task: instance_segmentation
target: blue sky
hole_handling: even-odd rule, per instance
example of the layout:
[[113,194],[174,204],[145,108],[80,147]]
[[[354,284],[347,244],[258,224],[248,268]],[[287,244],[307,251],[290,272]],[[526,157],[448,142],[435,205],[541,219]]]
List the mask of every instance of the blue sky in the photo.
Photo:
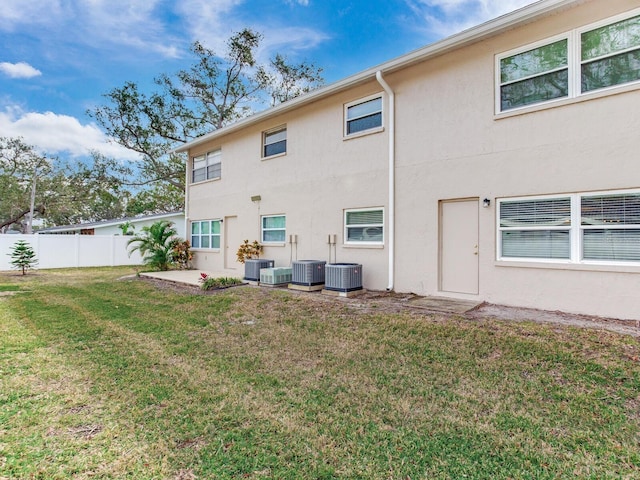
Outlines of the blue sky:
[[223,52],[225,40],[235,32],[247,26],[265,35],[259,56],[264,61],[279,51],[292,62],[309,61],[323,68],[326,82],[331,83],[528,4],[533,0],[125,0],[0,0],[0,136],[22,136],[27,142],[50,154],[72,159],[84,157],[90,149],[124,160],[134,160],[134,155],[111,142],[86,113],[87,109],[104,103],[103,94],[130,81],[136,82],[144,89],[152,87],[152,79],[161,73],[171,74],[190,65],[189,46],[195,39],[217,52]]

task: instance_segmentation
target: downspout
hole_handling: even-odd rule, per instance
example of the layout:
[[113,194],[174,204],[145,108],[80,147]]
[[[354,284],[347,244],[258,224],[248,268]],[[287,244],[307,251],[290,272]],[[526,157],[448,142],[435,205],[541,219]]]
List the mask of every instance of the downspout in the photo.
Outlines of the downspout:
[[189,151],[187,151],[186,165],[185,172],[185,192],[184,215],[184,224],[185,240],[191,241],[189,225],[189,198],[190,200],[189,190],[190,178]]
[[389,192],[388,207],[389,211],[388,218],[388,245],[389,249],[388,266],[388,282],[387,291],[393,290],[394,286],[395,258],[395,161],[395,94],[383,77],[381,71],[376,71],[376,79],[385,91],[388,96],[389,102],[389,126],[388,179],[389,183],[388,188]]

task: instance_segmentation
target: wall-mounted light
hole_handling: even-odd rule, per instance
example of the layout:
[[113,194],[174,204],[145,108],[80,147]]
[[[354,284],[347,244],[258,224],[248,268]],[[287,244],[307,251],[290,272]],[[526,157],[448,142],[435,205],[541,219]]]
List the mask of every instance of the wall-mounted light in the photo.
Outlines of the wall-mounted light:
[[251,199],[252,202],[257,202],[261,200],[261,196],[259,195],[254,195],[256,196],[252,196]]
[[487,208],[490,207],[491,203],[491,200],[488,198],[484,198],[483,203],[483,208]]

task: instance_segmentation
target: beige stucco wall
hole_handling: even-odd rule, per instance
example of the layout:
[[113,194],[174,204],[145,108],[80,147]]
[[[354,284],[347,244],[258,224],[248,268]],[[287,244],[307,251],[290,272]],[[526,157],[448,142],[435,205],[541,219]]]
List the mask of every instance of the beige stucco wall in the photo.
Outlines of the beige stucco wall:
[[[425,255],[417,269],[411,256],[398,255],[396,289],[424,294],[438,294],[438,286],[438,200],[471,197],[492,199],[491,208],[479,208],[480,298],[491,302],[628,318],[640,314],[640,267],[625,268],[533,263],[496,262],[496,199],[501,197],[579,192],[640,187],[640,165],[638,158],[640,143],[640,91],[634,86],[617,95],[605,95],[585,101],[565,101],[562,106],[541,108],[529,113],[501,116],[494,115],[494,55],[598,20],[629,9],[640,2],[594,2],[402,72],[388,79],[396,91],[398,102],[397,144],[398,232],[413,231],[413,235],[397,235],[398,252],[410,251],[417,238],[424,239]],[[416,221],[415,211],[421,211],[421,221]],[[612,273],[621,269],[628,273]]]
[[[376,288],[385,288],[378,280],[381,271],[386,269],[386,255],[383,248],[352,248],[343,246],[343,209],[385,206],[388,195],[387,158],[387,132],[343,140],[343,104],[382,91],[374,81],[368,85],[340,96],[319,102],[301,110],[254,126],[242,132],[192,152],[192,156],[218,147],[222,147],[222,178],[191,186],[189,193],[189,216],[191,220],[237,216],[241,237],[251,240],[260,239],[260,215],[286,214],[287,234],[297,234],[297,245],[286,244],[265,246],[263,257],[275,260],[277,266],[289,265],[291,259],[329,260],[328,234],[337,235],[339,245],[331,251],[331,261],[365,263],[363,282]],[[283,124],[287,125],[287,154],[266,159],[261,159],[261,144],[262,132]],[[224,269],[224,252],[200,252],[196,251],[196,262],[199,268],[218,270]],[[251,202],[251,196],[261,196],[260,202]],[[240,245],[229,245],[235,251]],[[236,265],[241,273],[243,265]]]
[[[439,291],[439,201],[460,198],[491,198],[491,208],[479,208],[479,295],[457,295],[497,303],[625,318],[640,318],[640,266],[617,267],[505,262],[496,261],[496,199],[502,197],[640,188],[640,90],[637,85],[616,90],[617,95],[603,94],[502,116],[494,114],[494,55],[552,36],[639,6],[639,0],[612,0],[591,2],[385,77],[396,93],[396,249],[395,290],[426,295],[454,295]],[[243,129],[190,152],[192,156],[221,146],[223,152],[222,179],[192,186],[189,190],[188,216],[193,220],[235,216],[242,238],[260,239],[260,215],[286,214],[288,234],[298,235],[297,251],[288,244],[266,247],[264,257],[276,260],[276,265],[288,265],[292,258],[329,260],[328,234],[337,234],[336,261],[363,263],[365,288],[384,289],[388,285],[388,238],[383,248],[346,247],[343,243],[343,209],[382,206],[388,222],[388,124],[383,132],[347,140],[343,138],[343,104],[383,90],[372,78],[372,82],[303,107],[295,111]],[[261,131],[287,124],[287,155],[261,160]],[[196,252],[197,267],[220,270],[224,268],[224,251]],[[261,202],[251,202],[253,195],[261,195]]]

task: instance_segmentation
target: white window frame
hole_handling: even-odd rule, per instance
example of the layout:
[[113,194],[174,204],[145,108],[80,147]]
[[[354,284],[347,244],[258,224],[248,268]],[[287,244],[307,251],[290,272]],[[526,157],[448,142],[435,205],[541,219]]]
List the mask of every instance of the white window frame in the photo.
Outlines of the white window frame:
[[[271,158],[279,156],[286,155],[288,146],[287,141],[287,125],[281,125],[281,126],[262,132],[262,151],[261,155],[263,159]],[[267,154],[266,150],[268,145],[270,145],[284,141],[284,151],[276,153],[271,154]],[[285,132],[285,139],[274,142],[267,143],[268,141],[268,137],[274,134],[280,133],[281,132]]]
[[[274,214],[272,215],[265,215],[261,216],[260,221],[260,232],[261,243],[266,244],[275,244],[277,245],[286,243],[286,214]],[[285,227],[281,228],[264,228],[264,220],[268,218],[280,218],[284,218]],[[283,239],[275,241],[269,241],[265,240],[265,232],[270,231],[283,231]]]
[[[190,221],[189,238],[191,245],[194,250],[213,250],[218,251],[221,247],[221,241],[222,219],[209,219],[207,220],[194,220]],[[201,233],[202,231],[202,224],[209,223],[210,232],[206,234]],[[209,237],[209,247],[202,247],[202,237],[206,237],[204,236]],[[217,222],[219,226],[219,233],[213,233],[213,229],[211,224],[214,222]],[[193,232],[193,224],[199,224],[199,233],[195,234]],[[193,246],[193,239],[196,235],[199,239],[199,245],[196,247]],[[212,247],[213,243],[213,239],[217,237],[218,239],[218,247]]]
[[[553,104],[571,99],[579,98],[619,89],[633,85],[640,85],[640,80],[633,81],[592,90],[585,92],[581,91],[582,84],[581,79],[582,72],[581,47],[581,38],[582,34],[605,26],[614,24],[640,15],[640,9],[636,9],[587,25],[529,44],[495,55],[495,89],[494,93],[495,99],[495,115],[505,114],[531,108]],[[501,80],[501,60],[557,42],[567,38],[568,80],[568,96],[529,104],[509,109],[501,110],[501,88],[503,84]],[[602,58],[612,57],[622,52],[603,56]],[[585,63],[595,61],[592,59]],[[637,50],[632,48],[627,51]]]
[[[216,180],[221,178],[222,169],[221,165],[222,161],[222,148],[217,148],[204,154],[192,157],[191,166],[191,175],[190,179],[192,184],[195,184],[211,180]],[[205,178],[197,181],[194,178],[196,170],[200,170],[204,167],[205,174]],[[209,168],[215,165],[219,165],[219,175],[209,177]],[[204,166],[197,169],[195,168],[196,162],[204,162]]]
[[622,51],[592,59],[583,62],[581,49],[582,45],[582,34],[606,26],[624,21],[640,15],[640,9],[636,9],[588,25],[580,28],[576,29],[576,45],[575,50],[576,54],[577,71],[575,76],[576,80],[575,91],[582,95],[587,95],[596,92],[606,91],[624,86],[640,83],[640,80],[633,81],[599,88],[585,92],[581,92],[582,86],[582,64],[589,63],[599,60],[616,56],[626,52],[630,52],[638,49],[638,47],[633,47]]
[[[384,245],[385,230],[384,226],[385,222],[385,214],[384,207],[371,207],[367,208],[345,209],[343,213],[343,237],[345,245]],[[369,212],[373,211],[380,211],[382,214],[382,219],[381,223],[361,224],[357,224],[351,225],[347,224],[348,213]],[[360,240],[349,240],[349,228],[377,229],[381,229],[381,240],[371,240],[364,238]]]
[[[344,104],[344,111],[343,115],[344,117],[343,134],[345,138],[351,138],[372,133],[383,131],[385,118],[384,109],[384,96],[381,92]],[[380,108],[379,112],[381,117],[380,125],[357,131],[358,132],[349,133],[349,122],[373,115],[371,113],[358,117],[350,119],[348,118],[350,109],[357,106],[380,98]],[[377,110],[374,114],[378,114]]]
[[[575,75],[573,71],[575,67],[575,61],[573,58],[573,51],[570,31],[515,49],[503,53],[495,57],[496,87],[495,102],[496,113],[505,113],[536,106],[543,105],[571,98],[575,95],[574,89],[576,84],[571,80]],[[550,100],[533,103],[517,107],[502,110],[501,100],[502,98],[502,86],[506,84],[519,82],[551,73],[560,69],[553,70],[523,78],[513,82],[507,82],[503,83],[501,80],[502,74],[501,67],[501,63],[503,59],[518,55],[533,50],[558,42],[563,40],[567,40],[567,49],[568,91],[568,95]]]
[[[596,229],[640,229],[640,224],[636,225],[615,226],[609,227],[605,225],[582,225],[582,198],[586,197],[609,196],[618,196],[627,194],[640,195],[640,189],[627,189],[621,190],[582,192],[563,194],[503,198],[497,199],[496,220],[496,257],[499,262],[514,262],[566,264],[600,265],[613,266],[629,266],[640,267],[640,261],[624,260],[590,259],[583,259],[583,232]],[[557,199],[569,198],[571,207],[571,224],[567,227],[558,227],[559,230],[570,230],[570,255],[568,259],[537,258],[523,257],[502,257],[502,232],[510,228],[500,226],[500,210],[502,203],[510,202]],[[510,230],[553,230],[553,227],[545,226],[534,227],[512,228]]]

